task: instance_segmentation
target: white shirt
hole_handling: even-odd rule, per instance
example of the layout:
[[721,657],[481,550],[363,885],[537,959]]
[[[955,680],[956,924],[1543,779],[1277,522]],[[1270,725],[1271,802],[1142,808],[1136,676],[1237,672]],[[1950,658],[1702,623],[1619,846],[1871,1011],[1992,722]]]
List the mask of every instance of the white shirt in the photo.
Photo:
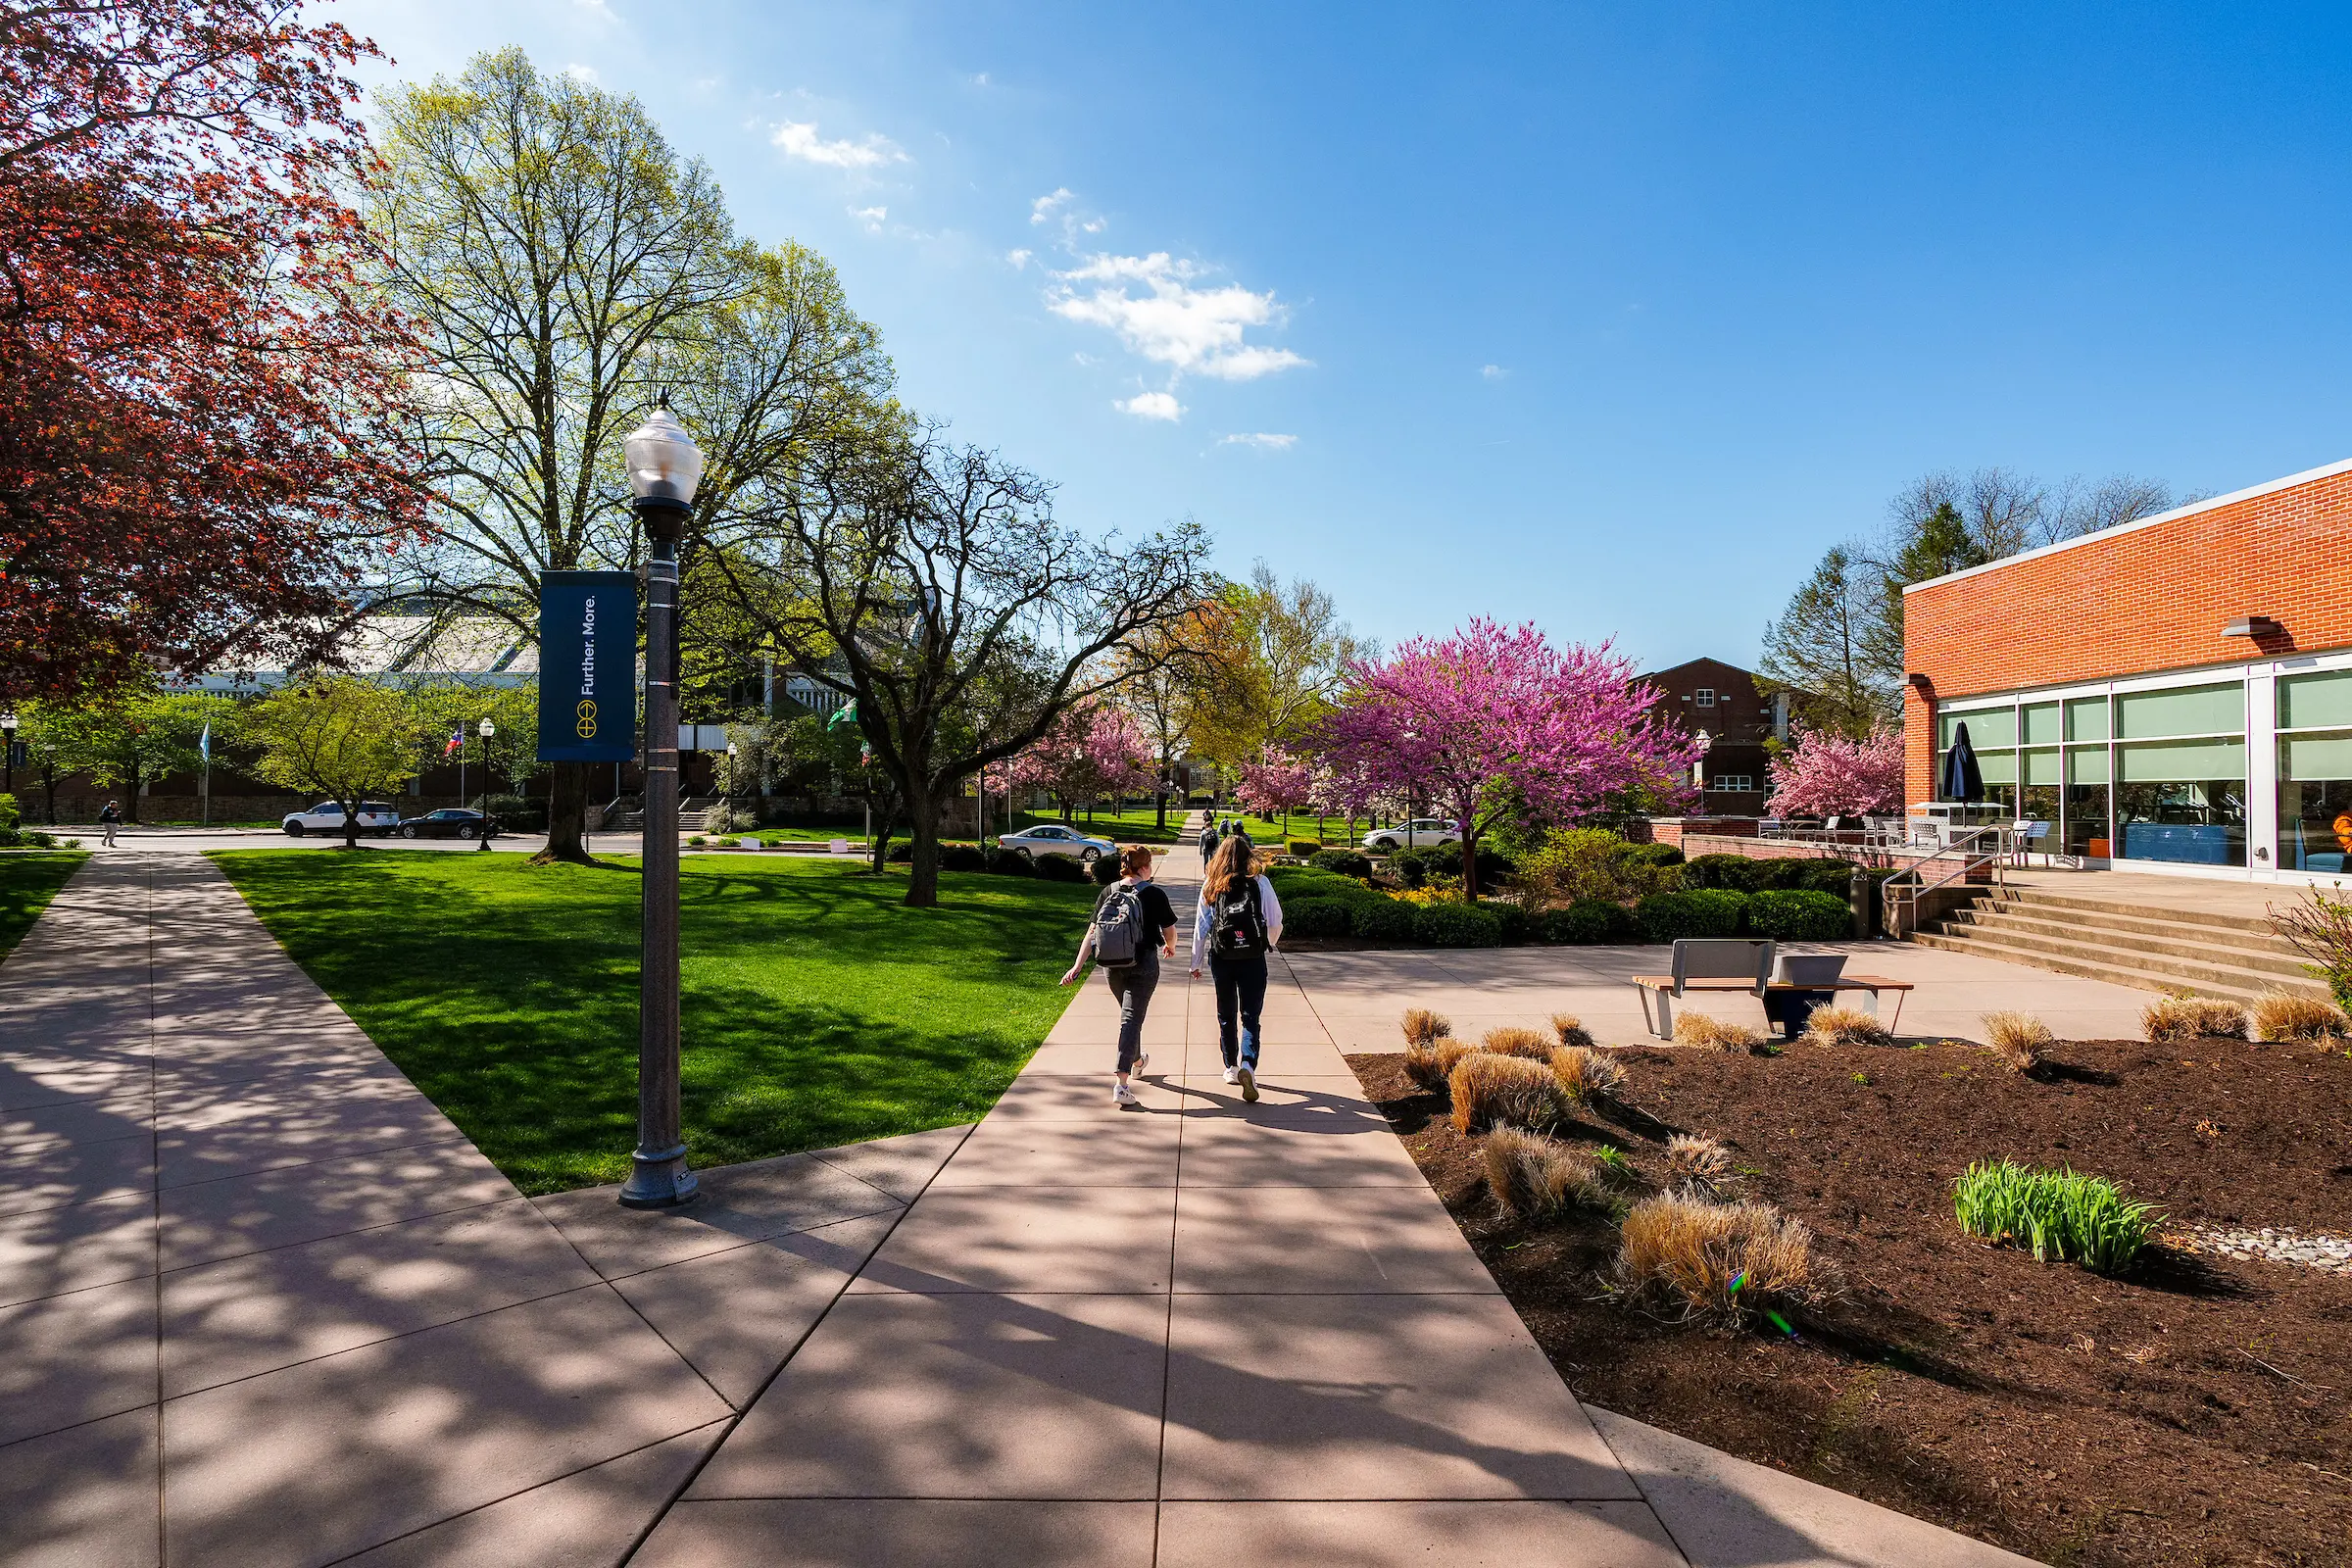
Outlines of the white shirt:
[[[1267,930],[1269,950],[1278,947],[1283,918],[1280,902],[1268,878],[1261,874],[1254,878]],[[1193,936],[1190,968],[1202,968],[1203,951],[1214,919],[1214,905],[1203,892],[1199,901]]]

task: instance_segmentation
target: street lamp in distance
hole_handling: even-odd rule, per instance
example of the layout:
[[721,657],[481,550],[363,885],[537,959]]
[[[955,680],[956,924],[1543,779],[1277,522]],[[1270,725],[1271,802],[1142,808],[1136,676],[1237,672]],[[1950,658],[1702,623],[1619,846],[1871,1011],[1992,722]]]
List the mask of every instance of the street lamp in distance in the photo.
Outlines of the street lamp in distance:
[[638,1147],[618,1200],[627,1207],[658,1208],[685,1203],[694,1197],[698,1181],[687,1165],[680,1100],[679,972],[678,715],[674,628],[679,581],[678,547],[704,465],[703,455],[662,400],[647,421],[627,436],[624,447],[634,510],[648,541],[644,714],[644,797]]
[[16,735],[20,722],[17,714],[12,710],[0,713],[0,771],[4,771],[4,781],[0,781],[0,791],[13,795],[13,772],[16,744]]
[[477,844],[477,852],[486,853],[490,851],[488,825],[492,819],[488,805],[491,760],[490,752],[490,743],[496,732],[492,719],[486,715],[479,722],[477,729],[482,742],[485,803],[483,811],[484,821],[484,831]]

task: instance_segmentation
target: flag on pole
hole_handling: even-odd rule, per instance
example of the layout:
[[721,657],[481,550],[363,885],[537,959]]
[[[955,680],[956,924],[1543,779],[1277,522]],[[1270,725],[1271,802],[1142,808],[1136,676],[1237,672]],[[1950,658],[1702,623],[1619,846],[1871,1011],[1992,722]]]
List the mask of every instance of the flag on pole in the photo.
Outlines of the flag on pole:
[[200,735],[199,746],[200,755],[205,763],[209,766],[210,755],[210,732],[208,720],[205,724]]
[[444,749],[444,760],[458,754],[464,746],[465,733],[463,723],[455,727]]
[[846,722],[857,722],[857,705],[854,698],[832,713],[827,720],[826,727],[828,731]]

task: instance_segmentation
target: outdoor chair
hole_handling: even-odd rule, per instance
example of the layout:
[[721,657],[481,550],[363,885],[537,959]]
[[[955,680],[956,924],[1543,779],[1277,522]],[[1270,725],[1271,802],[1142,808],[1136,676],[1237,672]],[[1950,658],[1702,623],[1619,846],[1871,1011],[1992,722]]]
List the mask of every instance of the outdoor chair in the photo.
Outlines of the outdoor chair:
[[2012,863],[2022,867],[2028,864],[2027,856],[2037,850],[2044,855],[2044,864],[2048,863],[2047,840],[2053,826],[2050,822],[2020,819],[2012,823]]

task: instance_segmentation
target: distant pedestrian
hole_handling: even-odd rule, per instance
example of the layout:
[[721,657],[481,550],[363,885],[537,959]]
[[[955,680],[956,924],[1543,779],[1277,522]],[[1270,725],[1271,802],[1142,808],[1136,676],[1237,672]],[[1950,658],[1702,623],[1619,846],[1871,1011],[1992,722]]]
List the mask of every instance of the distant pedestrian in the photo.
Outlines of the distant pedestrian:
[[1217,821],[1213,811],[1207,814],[1198,843],[1203,868],[1214,854],[1219,841]]
[[1151,1001],[1159,979],[1161,956],[1174,956],[1174,934],[1178,921],[1166,893],[1152,882],[1152,855],[1148,846],[1131,846],[1121,855],[1121,878],[1102,890],[1073,964],[1061,979],[1062,985],[1077,984],[1090,957],[1096,958],[1121,1010],[1112,1103],[1121,1108],[1139,1103],[1130,1087],[1129,1077],[1149,1065],[1141,1036]]
[[1240,1084],[1245,1102],[1258,1100],[1255,1073],[1260,1050],[1262,1005],[1267,984],[1267,954],[1277,948],[1284,915],[1270,879],[1253,871],[1253,851],[1246,834],[1237,833],[1222,844],[1204,875],[1193,933],[1191,975],[1200,977],[1204,958],[1215,985],[1220,1049],[1226,1082]]
[[116,801],[110,800],[99,813],[98,820],[104,831],[103,843],[105,847],[114,848],[117,843],[117,833],[122,814]]

